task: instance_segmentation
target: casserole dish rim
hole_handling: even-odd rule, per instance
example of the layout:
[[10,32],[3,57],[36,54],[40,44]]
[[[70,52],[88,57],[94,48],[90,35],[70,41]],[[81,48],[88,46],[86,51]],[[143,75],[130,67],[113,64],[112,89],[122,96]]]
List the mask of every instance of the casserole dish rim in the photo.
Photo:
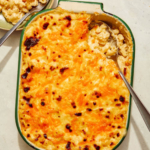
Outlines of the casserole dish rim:
[[[53,9],[47,9],[40,12],[39,12],[30,18],[27,22],[22,31],[20,40],[19,49],[18,69],[17,81],[16,96],[15,113],[15,120],[18,131],[20,135],[27,144],[33,148],[37,150],[44,150],[41,148],[36,147],[32,142],[31,142],[22,134],[19,121],[18,112],[19,96],[19,92],[20,76],[21,66],[22,54],[21,50],[22,46],[22,42],[24,37],[24,33],[27,26],[36,18],[40,15],[50,12],[50,11],[55,9],[55,8]],[[130,82],[131,86],[133,86],[133,80],[134,68],[135,50],[135,44],[134,37],[131,30],[127,24],[120,18],[117,16],[110,13],[105,12],[103,9],[103,5],[102,3],[94,2],[78,1],[60,0],[58,2],[58,6],[60,2],[73,2],[82,3],[95,4],[100,5],[101,10],[107,15],[108,15],[121,22],[130,34],[132,42],[132,63],[131,67]],[[129,101],[127,117],[126,124],[126,133],[118,143],[113,149],[114,150],[121,144],[125,137],[126,137],[129,126],[130,121],[131,105],[131,94],[129,97]]]

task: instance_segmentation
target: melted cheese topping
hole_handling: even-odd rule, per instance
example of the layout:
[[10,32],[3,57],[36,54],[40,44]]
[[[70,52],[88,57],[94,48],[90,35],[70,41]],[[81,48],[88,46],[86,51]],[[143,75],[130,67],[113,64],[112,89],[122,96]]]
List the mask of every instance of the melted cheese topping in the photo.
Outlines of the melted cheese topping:
[[[118,73],[118,69],[113,61],[106,58],[104,51],[111,51],[107,47],[109,36],[104,26],[96,27],[89,31],[88,28],[91,18],[91,14],[69,12],[59,9],[49,12],[38,17],[26,28],[22,44],[22,57],[21,78],[19,92],[19,118],[22,134],[37,147],[49,150],[101,150],[109,150],[116,146],[118,143],[126,133],[126,127],[129,98],[129,93],[124,83]],[[122,69],[126,68],[126,76],[128,80],[130,79],[131,49],[128,47],[127,52],[128,54],[125,58],[120,51],[120,64]],[[114,30],[114,33],[119,41],[119,47],[125,47],[123,41],[119,40],[119,36],[123,36],[119,34],[119,30]],[[103,44],[100,44],[101,48],[100,50],[94,42],[98,43],[103,42]],[[96,34],[97,30],[102,34],[94,37],[93,34]]]

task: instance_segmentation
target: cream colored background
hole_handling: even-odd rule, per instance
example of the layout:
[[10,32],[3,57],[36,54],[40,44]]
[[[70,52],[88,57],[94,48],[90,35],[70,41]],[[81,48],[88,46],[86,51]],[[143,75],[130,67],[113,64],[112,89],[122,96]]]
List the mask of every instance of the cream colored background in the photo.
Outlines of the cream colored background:
[[[134,81],[134,88],[140,98],[150,112],[150,0],[93,0],[99,2],[103,2],[105,11],[110,12],[118,16],[124,20],[130,27],[133,32],[135,38],[136,46],[135,62]],[[11,37],[6,41],[0,49],[0,150],[33,150],[23,141],[18,132],[15,123],[15,96],[16,92],[17,72],[18,56],[18,52],[19,48],[18,48],[21,31],[17,32],[13,33]],[[150,133],[146,127],[133,100],[132,107],[130,127],[127,135],[125,139],[121,145],[117,150],[150,150]],[[7,32],[0,30],[0,38]],[[57,0],[56,0],[53,7],[57,6]]]

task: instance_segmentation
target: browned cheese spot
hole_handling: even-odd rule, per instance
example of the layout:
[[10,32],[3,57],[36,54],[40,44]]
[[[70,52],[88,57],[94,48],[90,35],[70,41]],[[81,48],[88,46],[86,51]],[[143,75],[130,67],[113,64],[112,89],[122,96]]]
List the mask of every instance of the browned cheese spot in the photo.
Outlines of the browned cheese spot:
[[26,70],[26,73],[30,73],[31,70],[29,66]]
[[66,67],[64,67],[60,69],[60,73],[63,74],[64,72],[65,71],[70,68]]
[[109,118],[109,116],[107,115],[104,117]]
[[113,141],[112,143],[111,141],[110,146],[114,145]]
[[46,51],[46,47],[42,46],[42,49]]
[[55,70],[55,67],[51,66],[50,69],[51,71]]
[[121,96],[120,95],[119,99],[121,102],[125,102],[125,97]]
[[54,26],[57,24],[54,22],[53,25]]
[[48,22],[43,24],[43,29],[46,30],[49,24]]
[[44,144],[44,141],[39,142],[42,144]]
[[55,92],[52,92],[53,95],[55,95]]
[[121,136],[119,135],[121,134],[117,133],[117,137]]
[[89,146],[87,144],[83,150],[89,150]]
[[47,135],[45,134],[43,135],[45,139],[47,139]]
[[71,142],[68,142],[66,146],[66,148],[67,150],[71,150]]
[[28,73],[25,73],[21,75],[21,77],[22,79],[26,79],[28,75]]
[[71,26],[71,22],[69,21],[66,26],[66,27],[70,27]]
[[70,27],[71,25],[71,19],[72,21],[71,16],[66,16],[64,19],[68,20],[68,22],[66,26],[66,27]]
[[96,102],[93,102],[93,105],[96,105]]
[[122,126],[118,126],[118,129],[122,128],[120,127]]
[[114,100],[115,102],[119,100],[115,98]]
[[87,112],[88,110],[89,112],[93,110],[91,108],[87,108]]
[[29,107],[33,108],[33,106],[30,102],[29,105],[28,103]]
[[71,104],[73,108],[76,108],[76,106],[75,102],[72,102]]
[[30,134],[27,134],[27,137],[30,137]]
[[23,96],[23,99],[28,103],[30,100],[30,98],[28,98],[25,96]]
[[122,114],[119,116],[123,119],[124,119],[124,115]]
[[35,66],[31,65],[31,69],[35,68],[33,67]]
[[87,24],[89,22],[87,21],[83,21],[84,24]]
[[85,130],[82,130],[83,134],[86,134]]
[[101,111],[103,111],[103,108],[98,109]]
[[117,74],[115,74],[115,76],[118,80],[119,79],[119,75]]
[[101,72],[103,67],[98,68],[100,69]]
[[57,101],[61,101],[62,97],[60,96],[57,98],[56,99]]
[[118,104],[115,105],[119,107],[122,105],[118,103]]
[[127,68],[124,68],[124,72],[123,72],[126,77],[127,72]]
[[43,106],[45,106],[45,102],[42,101],[41,104]]
[[76,116],[82,116],[82,113],[75,113]]
[[26,92],[27,93],[30,89],[30,87],[24,87],[24,92]]
[[70,130],[68,131],[71,132],[72,132],[71,127],[71,125],[70,124],[66,124],[66,129]]
[[100,146],[99,146],[95,144],[94,143],[94,147],[96,150],[100,150]]
[[27,55],[31,56],[33,54],[30,53]]
[[39,42],[39,38],[33,37],[29,37],[31,38],[27,38],[24,43],[25,47],[26,45],[26,50],[28,50],[29,51],[31,47],[33,47]]
[[96,93],[94,93],[97,98],[99,98],[101,95],[101,93],[96,91],[94,92]]
[[72,21],[71,16],[67,16],[63,19],[69,20],[67,21],[71,21],[71,19]]

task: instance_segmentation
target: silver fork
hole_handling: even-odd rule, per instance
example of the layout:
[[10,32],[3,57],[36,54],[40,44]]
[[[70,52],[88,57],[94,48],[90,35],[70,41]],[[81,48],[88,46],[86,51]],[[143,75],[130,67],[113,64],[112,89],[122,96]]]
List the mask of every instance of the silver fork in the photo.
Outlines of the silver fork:
[[45,9],[48,4],[50,0],[46,0],[48,1],[44,4],[40,3],[37,3],[39,4],[35,7],[34,7],[27,13],[13,26],[0,40],[0,47],[7,39],[17,28],[25,19],[33,13],[38,12],[44,9],[44,7]]
[[[146,124],[149,131],[150,131],[150,114],[143,104],[142,103],[141,101],[131,86],[126,79],[119,66],[118,59],[118,49],[119,49],[117,45],[117,39],[115,39],[114,37],[110,39],[113,44],[117,47],[117,53],[115,55],[111,56],[107,56],[106,55],[107,59],[112,59],[116,64],[116,65],[119,69],[118,71],[126,86],[130,92],[130,93],[132,96],[142,116],[144,121],[145,121],[145,125]],[[105,24],[107,27],[107,29],[111,36],[113,33],[113,32],[109,26],[109,24],[108,26],[105,22],[101,21],[97,21],[99,22],[95,22],[95,25],[100,25]],[[92,29],[90,28],[94,27],[94,23],[92,22],[93,23],[89,25],[89,29]]]

